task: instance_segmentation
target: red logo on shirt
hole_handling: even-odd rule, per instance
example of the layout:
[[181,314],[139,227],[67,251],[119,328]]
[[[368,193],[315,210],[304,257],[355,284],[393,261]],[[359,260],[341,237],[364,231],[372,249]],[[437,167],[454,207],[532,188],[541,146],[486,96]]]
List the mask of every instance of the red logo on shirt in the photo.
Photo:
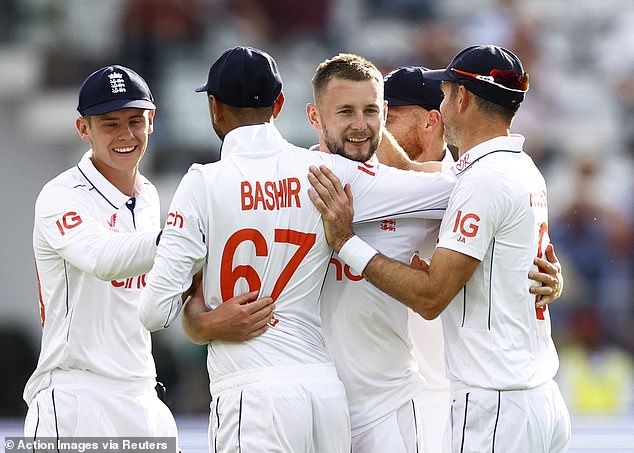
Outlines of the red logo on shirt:
[[131,277],[120,281],[116,280],[110,280],[113,287],[120,288],[126,288],[131,289],[129,288],[141,289],[146,286],[146,273],[136,277]]
[[362,163],[358,165],[358,169],[371,176],[375,176],[376,174],[374,170],[375,166],[366,162],[367,163]]
[[349,266],[338,259],[334,257],[330,259],[329,265],[330,264],[334,265],[335,269],[335,277],[336,281],[342,281],[344,277],[349,280],[354,281],[359,281],[364,279],[364,277],[353,273]]
[[166,225],[171,226],[173,226],[179,228],[183,228],[184,223],[184,219],[183,216],[176,211],[177,212],[169,212],[167,216]]
[[457,214],[453,230],[454,233],[458,231],[458,227],[460,229],[460,233],[462,236],[457,240],[460,242],[464,242],[464,237],[475,237],[480,227],[476,224],[480,221],[480,217],[476,214],[472,213],[468,213],[463,216],[463,213],[460,209]]
[[463,170],[471,163],[469,159],[469,155],[467,152],[466,154],[462,156],[460,160],[456,163],[456,168],[459,172]]
[[107,221],[108,225],[112,228],[114,228],[116,223],[117,218],[117,214],[115,213],[111,216],[110,220]]
[[396,231],[396,227],[397,223],[396,220],[392,219],[387,219],[389,220],[382,220],[380,223],[380,229],[384,231]]
[[76,227],[82,223],[81,217],[75,212],[71,211],[63,215],[61,219],[56,221],[56,224],[62,236],[66,235],[66,231]]
[[547,208],[547,194],[545,190],[537,192],[529,192],[529,202],[531,207],[543,208]]

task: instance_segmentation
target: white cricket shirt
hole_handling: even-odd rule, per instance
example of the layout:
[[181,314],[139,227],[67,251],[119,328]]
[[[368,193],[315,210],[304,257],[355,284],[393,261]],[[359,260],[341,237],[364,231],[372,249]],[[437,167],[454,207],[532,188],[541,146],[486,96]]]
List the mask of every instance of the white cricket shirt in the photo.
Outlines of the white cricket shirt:
[[[442,328],[440,318],[428,321],[378,289],[356,274],[335,253],[330,262],[322,294],[322,317],[325,341],[347,393],[353,436],[370,429],[426,388],[447,389],[449,385],[444,370]],[[386,256],[404,262],[409,262],[414,251],[429,261],[436,245],[441,220],[404,218],[400,219],[385,219],[374,222],[355,223],[355,234]],[[451,155],[448,151],[443,161],[447,168],[452,164]],[[421,192],[420,197],[424,198],[430,194]],[[453,171],[442,169],[453,176]]]
[[[148,277],[148,283],[141,296],[140,318],[150,331],[166,327],[174,321],[181,307],[180,293],[187,288],[194,273],[204,267],[204,294],[207,305],[214,308],[227,299],[257,288],[262,296],[271,296],[276,300],[273,325],[263,334],[244,343],[212,341],[208,348],[208,366],[211,381],[228,374],[260,367],[323,363],[331,361],[323,343],[319,298],[331,252],[326,243],[321,216],[308,197],[308,169],[310,165],[328,165],[341,179],[343,184],[351,183],[355,205],[355,220],[366,220],[395,214],[438,219],[443,214],[453,183],[447,175],[399,171],[382,165],[363,164],[325,153],[312,152],[289,144],[271,123],[236,128],[225,136],[220,162],[192,166],[176,190],[153,268]],[[429,197],[420,197],[421,193],[436,194]]]
[[457,182],[445,217],[442,222],[438,247],[448,248],[473,257],[481,261],[471,278],[442,314],[448,377],[453,382],[490,389],[507,390],[534,388],[554,377],[558,367],[557,354],[550,335],[550,320],[548,310],[535,310],[535,296],[529,294],[530,281],[527,277],[529,271],[535,268],[533,261],[536,254],[541,255],[549,241],[547,230],[547,194],[544,179],[528,155],[522,151],[524,137],[517,135],[498,137],[482,143],[465,153],[456,164]]
[[155,379],[155,367],[151,352],[150,335],[138,319],[138,297],[145,282],[145,273],[152,267],[160,221],[159,197],[155,188],[143,175],[137,177],[133,210],[128,204],[131,198],[122,193],[95,168],[90,159],[92,151],[88,151],[77,165],[56,177],[44,186],[36,200],[33,243],[39,286],[43,331],[41,350],[36,370],[27,383],[24,394],[25,402],[30,403],[39,390],[49,387],[53,370],[83,370],[125,381]]
[[[366,431],[399,408],[426,387],[426,381],[419,371],[419,365],[413,354],[408,322],[408,308],[370,284],[362,277],[357,275],[335,254],[330,261],[322,294],[322,318],[326,345],[332,357],[340,377],[345,386],[349,404],[352,432],[353,436]],[[407,263],[416,250],[423,255],[431,255],[437,240],[440,220],[402,218],[382,220],[355,224],[355,234],[387,256]],[[423,199],[432,194],[428,192],[417,194]],[[434,342],[442,344],[442,332],[435,332],[441,336]],[[437,364],[442,370],[444,366],[442,360]],[[435,346],[427,344],[425,348]]]
[[[413,344],[413,353],[419,365],[420,371],[427,382],[427,390],[449,390],[449,382],[446,377],[444,355],[444,345],[442,321],[440,316],[432,320],[427,320],[410,309],[409,314],[409,329]],[[432,234],[434,241],[431,247],[420,247],[419,256],[429,262],[437,243],[440,221],[437,229]],[[454,174],[453,168],[455,164],[451,152],[446,148],[442,161],[444,171]]]

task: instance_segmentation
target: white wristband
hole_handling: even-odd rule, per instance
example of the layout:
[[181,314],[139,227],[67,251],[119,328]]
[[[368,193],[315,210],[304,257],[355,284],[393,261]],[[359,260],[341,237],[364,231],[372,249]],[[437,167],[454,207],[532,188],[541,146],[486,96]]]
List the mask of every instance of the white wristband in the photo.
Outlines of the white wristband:
[[356,274],[361,275],[369,262],[373,257],[379,253],[378,251],[366,243],[356,235],[347,240],[338,253],[339,257],[349,265],[349,266]]

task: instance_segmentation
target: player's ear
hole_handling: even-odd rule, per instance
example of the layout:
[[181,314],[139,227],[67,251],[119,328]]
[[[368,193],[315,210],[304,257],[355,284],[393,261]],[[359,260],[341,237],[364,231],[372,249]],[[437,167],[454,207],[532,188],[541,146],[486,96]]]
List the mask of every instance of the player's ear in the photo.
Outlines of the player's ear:
[[208,95],[208,99],[210,115],[211,117],[212,123],[216,124],[223,119],[223,112],[220,104],[213,95]]
[[84,142],[89,143],[90,143],[90,139],[88,135],[89,126],[88,121],[89,121],[87,118],[83,117],[78,117],[76,120],[76,127],[80,136],[80,137]]
[[153,124],[154,118],[156,111],[154,110],[148,110],[148,134],[152,134],[153,130]]
[[463,85],[458,85],[457,100],[457,104],[459,112],[464,112],[468,106],[471,100],[471,96],[475,96],[467,90]]
[[280,113],[282,109],[285,99],[283,92],[280,92],[273,106],[273,118],[276,119]]
[[322,128],[320,118],[319,111],[316,105],[312,103],[308,103],[306,106],[306,111],[309,122],[312,128],[318,132],[321,132]]
[[437,130],[439,126],[440,128],[441,122],[441,115],[439,111],[434,109],[428,111],[426,125],[429,128],[433,131]]

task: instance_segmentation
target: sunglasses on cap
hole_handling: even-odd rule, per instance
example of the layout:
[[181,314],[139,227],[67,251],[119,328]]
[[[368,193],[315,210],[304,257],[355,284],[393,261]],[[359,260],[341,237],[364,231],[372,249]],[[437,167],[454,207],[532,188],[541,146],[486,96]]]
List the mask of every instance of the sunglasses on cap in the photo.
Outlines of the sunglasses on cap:
[[525,73],[519,76],[512,70],[502,70],[494,69],[490,71],[489,75],[481,75],[460,70],[452,67],[451,70],[460,75],[472,78],[498,86],[504,89],[520,92],[526,92],[529,87],[529,74],[525,72]]

